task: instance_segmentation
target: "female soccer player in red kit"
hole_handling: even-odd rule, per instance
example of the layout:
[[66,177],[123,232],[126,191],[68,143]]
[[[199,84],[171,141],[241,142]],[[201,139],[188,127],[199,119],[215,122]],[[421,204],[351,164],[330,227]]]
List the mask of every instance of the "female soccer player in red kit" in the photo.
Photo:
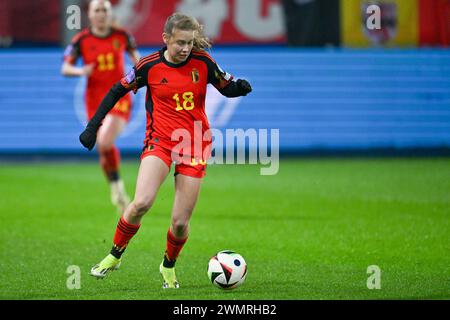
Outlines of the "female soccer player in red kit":
[[170,170],[171,164],[175,159],[175,193],[170,226],[167,233],[166,249],[160,269],[163,279],[163,288],[179,288],[174,267],[177,257],[188,237],[190,219],[199,194],[200,186],[206,170],[207,150],[211,143],[202,143],[200,153],[192,153],[188,147],[181,152],[174,152],[179,141],[172,141],[173,134],[180,130],[190,133],[191,138],[201,129],[202,136],[210,130],[205,111],[206,84],[210,83],[225,96],[232,97],[244,96],[253,90],[246,80],[233,81],[233,77],[221,69],[205,50],[211,46],[204,36],[201,27],[196,19],[176,12],[168,18],[164,27],[163,40],[167,46],[144,58],[119,82],[114,85],[100,105],[96,113],[80,136],[81,143],[90,150],[94,147],[98,128],[104,117],[116,102],[129,91],[136,91],[143,87],[147,88],[146,108],[147,112],[147,129],[137,181],[135,197],[119,220],[113,240],[113,246],[109,255],[91,269],[91,275],[101,278],[120,265],[122,255],[130,240],[139,229],[142,217],[150,209],[160,187]]
[[[93,117],[101,101],[112,85],[121,79],[125,73],[124,53],[127,51],[134,65],[138,62],[139,57],[133,37],[124,31],[112,26],[112,9],[110,1],[100,0],[94,0],[89,3],[88,15],[91,27],[76,34],[71,43],[65,51],[62,69],[62,74],[68,76],[88,76],[86,95],[85,96],[88,121]],[[114,141],[126,125],[130,117],[132,101],[130,95],[127,95],[117,102],[104,120],[97,137],[97,148],[102,169],[111,186],[111,200],[122,214],[129,203],[129,199],[119,175],[120,155],[118,148],[114,145]],[[83,58],[84,66],[79,68],[74,65],[79,57]]]

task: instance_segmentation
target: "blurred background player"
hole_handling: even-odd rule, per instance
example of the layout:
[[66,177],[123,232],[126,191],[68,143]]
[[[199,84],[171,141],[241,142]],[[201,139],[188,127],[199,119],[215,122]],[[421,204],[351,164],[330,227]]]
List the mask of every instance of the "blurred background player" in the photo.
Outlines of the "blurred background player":
[[[202,32],[202,27],[195,18],[176,13],[168,18],[164,28],[163,39],[166,47],[144,58],[119,82],[113,86],[82,134],[80,140],[84,146],[90,150],[94,147],[98,128],[104,117],[120,98],[132,90],[136,92],[139,88],[147,87],[147,129],[137,181],[135,197],[118,222],[110,254],[91,269],[91,275],[101,278],[119,266],[123,252],[131,239],[139,229],[142,218],[151,207],[159,189],[169,172],[172,162],[176,160],[175,173],[175,193],[170,226],[167,233],[166,249],[160,269],[163,279],[163,288],[179,288],[175,273],[175,262],[188,237],[190,219],[197,201],[202,180],[206,172],[206,162],[209,155],[208,149],[212,142],[202,139],[209,130],[209,125],[205,111],[206,84],[210,83],[225,97],[237,97],[246,95],[253,90],[247,81],[240,79],[233,81],[233,77],[221,69],[205,50],[211,46]],[[179,129],[190,133],[190,141],[182,140],[189,145],[179,151],[175,151],[180,142],[171,140],[173,133]],[[200,153],[195,152],[194,141],[198,137],[200,141]],[[198,129],[202,136],[195,136]]]
[[[134,65],[138,62],[139,56],[134,39],[130,34],[123,30],[113,26],[113,18],[111,2],[104,0],[94,0],[89,3],[88,15],[90,27],[76,34],[64,53],[64,61],[61,72],[66,76],[86,76],[88,80],[85,98],[88,121],[92,118],[102,99],[112,85],[122,78],[125,72],[125,62],[124,53],[127,51]],[[131,112],[132,100],[130,95],[126,95],[118,102],[105,118],[97,136],[97,148],[100,164],[111,188],[111,201],[122,213],[129,203],[129,198],[126,192],[124,184],[119,174],[120,160],[120,153],[114,142],[129,120]],[[80,56],[83,60],[84,66],[80,67],[75,66],[76,62]]]

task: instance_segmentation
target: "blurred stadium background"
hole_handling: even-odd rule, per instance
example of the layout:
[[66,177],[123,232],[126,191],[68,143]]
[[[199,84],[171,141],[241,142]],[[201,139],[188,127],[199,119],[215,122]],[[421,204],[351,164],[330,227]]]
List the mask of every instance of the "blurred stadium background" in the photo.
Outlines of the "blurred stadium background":
[[[281,153],[299,153],[311,151],[358,151],[426,149],[447,154],[450,146],[450,56],[447,47],[450,43],[450,3],[442,0],[420,1],[412,0],[382,1],[382,30],[368,31],[365,25],[364,5],[377,2],[357,0],[335,1],[278,1],[274,0],[224,1],[115,1],[117,21],[132,31],[143,54],[147,54],[161,45],[161,31],[166,17],[176,9],[194,15],[206,25],[206,33],[214,40],[213,54],[221,65],[238,77],[247,77],[256,87],[251,98],[231,102],[210,92],[210,118],[213,126],[220,128],[279,128]],[[84,154],[77,140],[85,119],[83,101],[84,79],[65,79],[59,73],[63,49],[77,30],[68,30],[66,23],[69,16],[66,11],[69,5],[77,4],[86,11],[86,1],[59,1],[53,0],[19,1],[5,0],[1,2],[0,41],[6,48],[0,51],[1,83],[0,94],[2,113],[0,120],[0,154]],[[119,141],[119,146],[125,151],[136,154],[140,150],[145,130],[145,116],[142,97],[137,97],[135,111],[128,129]]]
[[[395,293],[368,297],[449,297],[448,272],[449,227],[448,223],[450,131],[450,0],[444,0],[170,0],[112,0],[117,23],[125,27],[135,36],[141,54],[146,55],[162,45],[161,34],[165,18],[174,11],[181,11],[196,17],[205,25],[207,34],[213,41],[212,55],[220,65],[235,76],[248,78],[255,90],[247,98],[226,100],[212,90],[208,94],[208,111],[212,126],[222,130],[230,128],[280,129],[280,156],[309,156],[356,155],[366,157],[362,162],[325,164],[323,172],[320,163],[290,159],[285,167],[297,180],[282,175],[281,188],[293,188],[285,210],[292,210],[287,219],[299,208],[314,211],[314,204],[302,205],[300,200],[314,195],[296,188],[296,183],[307,189],[312,186],[303,180],[306,167],[322,176],[323,189],[313,186],[318,194],[339,192],[328,178],[339,170],[340,178],[354,180],[346,186],[350,189],[366,176],[351,175],[359,170],[373,173],[368,179],[387,174],[374,188],[362,189],[367,194],[376,195],[379,189],[389,192],[389,176],[401,172],[402,187],[408,184],[407,179],[419,176],[416,188],[407,195],[410,200],[423,195],[425,204],[430,199],[436,200],[434,211],[440,219],[428,215],[429,229],[410,229],[417,235],[436,235],[435,255],[424,263],[438,268],[429,272],[430,287],[422,292],[418,282],[412,291],[407,287]],[[77,31],[66,28],[69,6],[78,5],[83,9],[82,27],[86,26],[87,0],[1,0],[0,5],[0,151],[1,215],[18,228],[23,223],[12,220],[23,211],[11,214],[11,208],[20,202],[24,205],[33,198],[18,195],[28,188],[40,188],[40,183],[29,183],[31,171],[37,181],[41,167],[18,167],[11,163],[17,161],[82,159],[97,156],[82,149],[78,139],[85,123],[83,97],[84,79],[62,77],[60,71],[64,48]],[[142,93],[134,97],[135,104],[131,122],[117,143],[125,155],[137,161],[145,131],[145,107]],[[302,296],[294,286],[291,291],[273,290],[274,298],[368,298],[367,294],[349,290],[348,295],[336,291],[328,293],[315,283]],[[36,279],[28,278],[30,284],[17,282],[0,296],[18,298],[59,298],[62,285],[45,295],[34,284]],[[381,30],[368,30],[366,7],[375,3],[381,7]],[[409,156],[399,165],[379,164],[366,156]],[[98,184],[104,194],[98,203],[108,202],[107,191],[96,163],[92,162],[86,172],[97,173]],[[1,245],[7,247],[11,237],[21,238],[21,232],[5,231]],[[14,260],[7,260],[3,250],[3,271],[16,272]],[[133,188],[136,170],[134,165],[126,176],[129,189]],[[117,219],[112,217],[107,228],[101,230],[107,239]],[[106,249],[109,244],[87,259],[85,269]],[[430,162],[412,165],[415,156],[425,156]],[[334,205],[318,198],[316,205],[331,209]],[[217,249],[228,246],[225,239],[220,239]],[[271,298],[262,294],[254,296],[247,294],[245,298]],[[429,208],[426,204],[419,213],[427,216]],[[214,297],[206,290],[197,297]],[[54,170],[45,165],[42,175]],[[226,171],[217,174],[228,182]],[[79,298],[94,298],[94,291]],[[310,273],[301,276],[314,276],[312,259]],[[435,156],[442,157],[433,170]],[[275,207],[278,198],[268,198]],[[431,178],[420,174],[433,171]],[[53,245],[43,240],[42,248]],[[46,190],[50,203],[53,192]],[[55,164],[55,173],[64,171]],[[78,175],[73,172],[69,179],[76,179]],[[424,195],[423,190],[429,190],[429,199]],[[400,229],[403,222],[403,217],[397,221]],[[109,206],[98,210],[113,211]],[[35,201],[45,208],[46,202]],[[417,226],[425,226],[419,218]],[[401,279],[401,272],[392,278]],[[417,274],[407,279],[413,282]],[[2,284],[13,280],[4,278]],[[63,268],[61,282],[65,281]],[[337,217],[345,214],[339,210]],[[157,235],[162,238],[162,228]],[[333,242],[331,236],[325,242]]]

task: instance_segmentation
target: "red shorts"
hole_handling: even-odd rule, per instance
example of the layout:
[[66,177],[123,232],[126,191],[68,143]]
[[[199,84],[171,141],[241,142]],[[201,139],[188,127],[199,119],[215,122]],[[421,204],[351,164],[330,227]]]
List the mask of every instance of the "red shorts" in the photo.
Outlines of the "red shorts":
[[[122,118],[128,122],[131,115],[132,99],[130,94],[127,95],[120,99],[113,108],[108,114],[112,114],[118,116]],[[100,97],[100,95],[91,95],[87,94],[86,99],[87,115],[89,120],[96,114],[97,109],[101,102],[104,97]]]
[[163,160],[168,167],[171,168],[171,164],[175,161],[175,175],[180,174],[196,178],[203,178],[206,174],[206,169],[207,165],[206,162],[199,161],[190,157],[184,161],[181,157],[174,153],[169,149],[167,149],[159,145],[151,144],[141,153],[141,160],[148,156],[155,156]]

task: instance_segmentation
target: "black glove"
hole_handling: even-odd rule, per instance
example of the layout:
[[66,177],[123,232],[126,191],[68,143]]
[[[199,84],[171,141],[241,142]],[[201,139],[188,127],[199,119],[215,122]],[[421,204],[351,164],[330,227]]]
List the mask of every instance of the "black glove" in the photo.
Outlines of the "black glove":
[[238,79],[236,82],[237,85],[242,96],[244,96],[251,92],[252,90],[252,88],[249,82],[245,80],[241,79]]
[[88,126],[84,131],[80,134],[79,139],[82,145],[88,149],[88,150],[92,150],[95,145],[97,136],[97,130],[93,128]]

